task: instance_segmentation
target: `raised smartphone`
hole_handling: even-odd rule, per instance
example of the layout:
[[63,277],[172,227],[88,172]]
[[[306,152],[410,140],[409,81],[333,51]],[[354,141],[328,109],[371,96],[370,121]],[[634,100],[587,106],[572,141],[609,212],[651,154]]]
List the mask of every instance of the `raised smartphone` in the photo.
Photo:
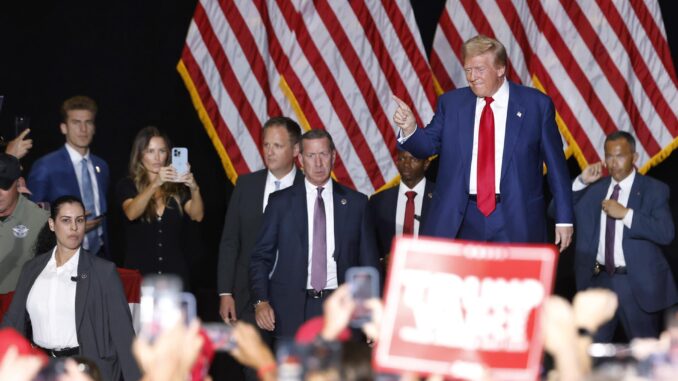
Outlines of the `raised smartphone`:
[[176,171],[178,176],[182,176],[188,173],[188,149],[184,147],[173,147],[171,153],[171,163]]
[[350,326],[359,328],[371,320],[371,311],[365,306],[365,302],[369,299],[379,297],[379,275],[377,270],[372,267],[352,267],[347,270],[346,275],[346,282],[349,286],[352,298],[356,305],[356,307],[351,318]]

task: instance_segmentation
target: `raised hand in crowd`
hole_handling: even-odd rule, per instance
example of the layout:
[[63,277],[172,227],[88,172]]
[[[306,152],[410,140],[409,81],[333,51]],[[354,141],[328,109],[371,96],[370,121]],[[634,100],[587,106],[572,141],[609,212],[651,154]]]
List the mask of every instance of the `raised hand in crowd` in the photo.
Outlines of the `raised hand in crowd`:
[[276,362],[273,354],[261,338],[255,327],[245,322],[240,322],[235,326],[233,334],[236,344],[235,348],[230,352],[232,356],[242,364],[246,366],[257,370],[260,380],[276,380]]
[[602,175],[605,164],[601,161],[590,165],[582,171],[581,176],[581,180],[584,184],[588,185],[593,183],[602,177]]
[[378,341],[379,333],[380,332],[384,306],[381,300],[376,298],[366,300],[365,306],[371,313],[371,321],[363,325],[362,329],[368,339],[371,343],[375,343]]
[[44,359],[43,359],[36,355],[20,355],[16,346],[9,347],[0,361],[0,380],[25,381],[30,381],[34,379],[44,364]]
[[396,126],[402,130],[403,136],[408,136],[413,133],[416,128],[416,122],[414,114],[409,106],[403,101],[399,98],[394,95],[392,95],[393,100],[397,103],[398,106],[395,112],[393,117],[393,121]]
[[575,324],[574,313],[573,309],[569,302],[561,297],[552,295],[545,301],[542,321],[543,327],[545,350],[554,357],[556,378],[560,381],[574,381],[581,380],[584,374],[577,351],[577,329]]
[[30,133],[30,129],[26,129],[14,139],[8,142],[6,147],[5,152],[19,159],[23,158],[33,146],[33,139],[26,139],[26,136]]
[[324,340],[329,341],[336,340],[341,332],[348,326],[353,312],[356,306],[350,294],[350,289],[348,284],[344,284],[336,289],[325,301],[323,305],[323,328],[321,332],[321,336]]
[[142,381],[185,381],[197,358],[203,344],[203,337],[199,335],[200,325],[199,321],[194,321],[187,327],[181,323],[159,335],[153,344],[141,337],[137,337],[133,344],[133,353],[143,373]]

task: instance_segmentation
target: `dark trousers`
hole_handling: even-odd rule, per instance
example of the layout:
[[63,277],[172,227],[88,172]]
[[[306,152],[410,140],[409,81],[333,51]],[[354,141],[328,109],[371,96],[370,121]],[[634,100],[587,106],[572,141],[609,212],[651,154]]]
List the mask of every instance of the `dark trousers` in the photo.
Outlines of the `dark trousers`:
[[612,342],[617,325],[621,323],[628,339],[647,337],[658,337],[660,331],[661,313],[657,312],[653,313],[649,313],[643,310],[636,301],[632,293],[631,287],[626,274],[618,274],[610,275],[604,271],[592,278],[591,287],[610,289],[616,293],[618,298],[619,306],[613,318],[608,322],[599,328],[594,337],[594,342]]
[[510,241],[505,228],[507,221],[504,217],[500,204],[498,202],[494,211],[488,217],[484,216],[478,208],[477,202],[473,200],[469,200],[465,213],[457,238],[467,240],[490,242],[508,242]]

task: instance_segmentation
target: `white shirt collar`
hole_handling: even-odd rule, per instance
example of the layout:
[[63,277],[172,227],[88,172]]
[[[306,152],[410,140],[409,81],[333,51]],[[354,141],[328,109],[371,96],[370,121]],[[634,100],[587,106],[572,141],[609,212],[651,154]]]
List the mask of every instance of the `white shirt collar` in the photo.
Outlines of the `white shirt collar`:
[[[68,274],[77,275],[77,271],[79,262],[79,257],[81,248],[78,248],[75,254],[65,263],[61,266],[64,273]],[[57,266],[56,261],[56,256],[55,258],[57,247],[55,246],[52,252],[50,260],[48,262],[47,266],[56,270]]]
[[86,158],[89,162],[90,158],[90,152],[88,148],[86,155],[82,155],[71,146],[67,143],[66,142],[65,146],[71,160],[74,165],[79,165],[81,162],[83,158]]
[[295,165],[293,165],[291,170],[284,176],[280,179],[276,178],[274,174],[269,170],[267,173],[267,180],[270,184],[274,185],[276,181],[280,181],[281,186],[280,189],[283,189],[288,186],[292,184],[296,175],[297,170]]
[[[509,94],[509,86],[508,82],[505,77],[502,84],[498,90],[492,96],[493,100],[493,105],[498,106],[505,108],[509,107],[508,106]],[[484,97],[478,97],[477,100],[479,102],[484,102]]]
[[609,186],[613,187],[618,184],[623,191],[629,192],[634,181],[636,173],[636,172],[635,168],[627,177],[622,180],[623,181],[618,182],[613,178],[611,178],[611,185]]
[[417,195],[423,195],[425,191],[426,179],[424,176],[413,188],[410,189],[404,182],[400,181],[399,193],[403,195],[408,191],[412,191],[416,192]]
[[[317,188],[319,187],[311,183],[305,177],[305,184],[306,192],[307,194],[312,193],[317,196]],[[324,188],[322,195],[328,194],[331,194],[333,190],[332,185],[332,180],[330,177],[326,183],[321,186]]]

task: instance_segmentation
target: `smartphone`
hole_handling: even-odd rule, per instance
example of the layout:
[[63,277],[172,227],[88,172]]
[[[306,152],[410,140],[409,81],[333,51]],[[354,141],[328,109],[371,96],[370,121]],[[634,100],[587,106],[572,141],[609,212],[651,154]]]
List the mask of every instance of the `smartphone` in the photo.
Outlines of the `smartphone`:
[[187,325],[196,317],[196,303],[195,298],[191,293],[182,292],[183,288],[182,280],[177,275],[151,275],[144,277],[141,287],[140,310],[141,336],[152,342],[164,331],[173,327],[180,322]]
[[365,302],[369,299],[379,297],[379,275],[377,270],[372,267],[352,267],[347,270],[346,275],[346,282],[349,286],[352,298],[356,305],[356,307],[351,318],[350,325],[352,327],[359,328],[371,320],[371,311],[365,306]]
[[26,116],[15,116],[14,124],[15,130],[15,137],[18,137],[24,131],[30,127],[30,117]]
[[178,176],[182,176],[188,173],[188,149],[184,147],[173,147],[171,154],[171,159],[172,165],[176,171]]
[[202,327],[211,341],[215,351],[223,352],[232,350],[237,346],[233,334],[233,326],[222,323],[203,323]]

